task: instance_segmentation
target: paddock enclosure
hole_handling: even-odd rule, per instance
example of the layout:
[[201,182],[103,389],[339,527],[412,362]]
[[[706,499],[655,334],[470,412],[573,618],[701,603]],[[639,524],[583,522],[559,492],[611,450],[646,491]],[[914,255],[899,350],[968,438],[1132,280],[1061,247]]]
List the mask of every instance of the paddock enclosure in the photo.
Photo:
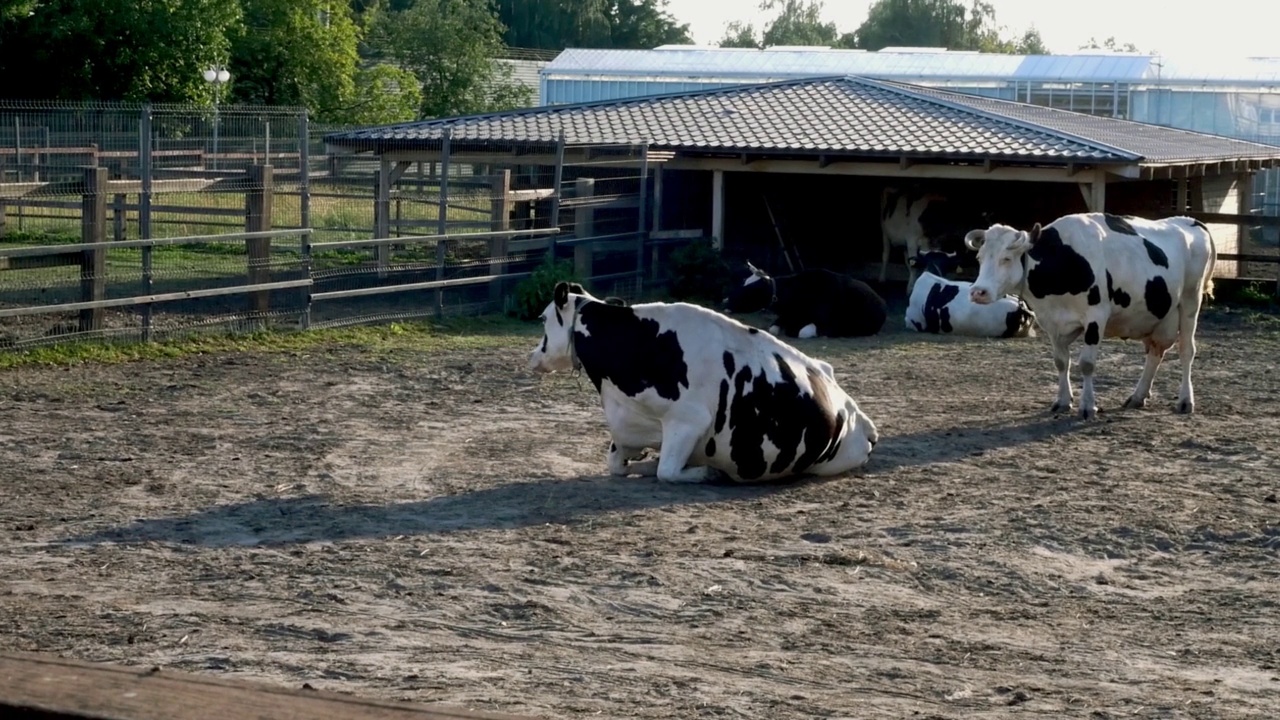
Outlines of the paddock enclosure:
[[1280,459],[1280,345],[1275,319],[1214,307],[1204,312],[1196,371],[1197,415],[1173,415],[1179,371],[1172,351],[1156,382],[1157,400],[1144,411],[1119,411],[1140,370],[1141,343],[1104,341],[1098,377],[1101,417],[1090,423],[1047,414],[1056,381],[1046,338],[983,340],[923,336],[901,330],[901,307],[877,338],[796,341],[799,348],[832,363],[841,382],[876,421],[883,437],[865,470],[836,479],[756,487],[679,486],[604,476],[607,438],[596,393],[584,377],[532,377],[523,367],[540,330],[523,326],[430,352],[331,346],[296,352],[224,354],[113,365],[23,368],[2,372],[5,440],[0,449],[0,649],[312,687],[375,699],[454,703],[479,709],[550,718],[1072,717],[1273,718],[1280,695]]

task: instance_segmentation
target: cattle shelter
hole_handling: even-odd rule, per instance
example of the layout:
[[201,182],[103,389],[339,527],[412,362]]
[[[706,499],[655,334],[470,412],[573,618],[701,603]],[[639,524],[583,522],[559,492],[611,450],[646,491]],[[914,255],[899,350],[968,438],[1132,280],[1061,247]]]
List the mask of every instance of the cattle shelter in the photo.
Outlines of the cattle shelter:
[[[832,75],[432,120],[337,133],[325,138],[332,152],[379,157],[389,187],[400,169],[416,162],[438,162],[451,151],[453,161],[539,170],[516,173],[542,185],[545,223],[563,227],[573,180],[562,171],[570,162],[585,166],[611,146],[642,149],[644,164],[642,208],[631,220],[641,232],[700,234],[733,257],[747,257],[771,270],[785,272],[789,259],[869,277],[877,274],[881,245],[879,222],[881,191],[888,186],[938,191],[998,221],[1024,227],[1069,213],[1095,210],[1152,217],[1188,212],[1209,223],[1222,258],[1214,272],[1220,277],[1269,276],[1274,249],[1241,247],[1239,226],[1269,221],[1248,215],[1249,193],[1241,193],[1256,172],[1280,165],[1280,147],[1241,140],[906,83]],[[903,273],[900,256],[890,262],[891,276]]]

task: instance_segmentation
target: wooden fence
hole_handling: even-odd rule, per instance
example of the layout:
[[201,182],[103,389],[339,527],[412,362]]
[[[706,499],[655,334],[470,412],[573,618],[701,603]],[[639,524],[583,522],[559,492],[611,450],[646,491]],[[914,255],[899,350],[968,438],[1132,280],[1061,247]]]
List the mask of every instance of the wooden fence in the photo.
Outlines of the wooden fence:
[[331,720],[534,720],[530,717],[483,712],[440,705],[378,701],[303,687],[297,690],[264,683],[193,674],[156,667],[142,668],[83,662],[39,654],[0,653],[0,714],[6,717],[48,720],[184,720],[213,717],[235,720],[241,718]]

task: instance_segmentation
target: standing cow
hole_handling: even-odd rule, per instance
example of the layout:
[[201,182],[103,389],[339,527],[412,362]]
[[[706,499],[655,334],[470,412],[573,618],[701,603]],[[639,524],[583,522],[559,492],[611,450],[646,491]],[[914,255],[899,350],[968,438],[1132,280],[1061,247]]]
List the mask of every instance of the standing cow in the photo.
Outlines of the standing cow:
[[934,334],[950,334],[966,336],[1008,338],[1033,336],[1035,316],[1023,301],[1013,296],[1005,296],[991,303],[979,304],[970,299],[970,282],[952,281],[925,270],[918,278],[910,297],[904,320],[907,329]]
[[[598,391],[612,439],[608,454],[608,469],[614,475],[654,475],[667,482],[702,482],[723,473],[736,482],[767,480],[800,474],[835,475],[864,465],[879,437],[875,425],[835,380],[831,365],[814,359],[771,336],[711,310],[687,303],[648,303],[621,307],[569,292],[569,284],[561,282],[543,314],[544,337],[530,355],[529,368],[536,372],[584,370]],[[659,449],[658,461],[631,462],[647,448]]]
[[[882,259],[879,280],[882,285],[885,281],[891,252],[894,247],[904,248],[908,272],[907,294],[912,293],[920,269],[911,263],[919,255],[937,251],[952,254],[961,248],[964,233],[976,226],[986,224],[990,218],[990,213],[974,211],[938,193],[900,190],[896,188],[888,187],[883,190],[881,200]],[[944,276],[948,273],[936,273]]]
[[743,313],[769,309],[777,314],[774,325],[768,329],[771,334],[803,339],[815,337],[857,337],[875,335],[883,326],[887,317],[887,304],[870,286],[860,280],[824,269],[807,269],[792,275],[774,278],[748,262],[746,277],[733,286],[724,302],[726,313]]
[[1183,376],[1176,411],[1189,414],[1195,409],[1191,370],[1196,351],[1195,334],[1202,297],[1212,297],[1212,272],[1217,254],[1208,228],[1198,220],[1183,216],[1152,220],[1098,213],[1065,215],[1042,228],[1038,222],[1028,233],[1000,224],[967,233],[966,244],[978,252],[979,274],[969,293],[974,302],[985,304],[1016,291],[1025,299],[1052,342],[1054,362],[1059,374],[1058,393],[1052,412],[1069,411],[1074,397],[1069,377],[1071,343],[1083,334],[1085,344],[1078,358],[1083,379],[1079,413],[1086,419],[1096,415],[1094,376],[1100,340],[1105,336],[1144,340],[1146,363],[1133,393],[1123,406],[1130,408],[1143,407],[1150,396],[1152,383],[1167,350],[1177,341]]

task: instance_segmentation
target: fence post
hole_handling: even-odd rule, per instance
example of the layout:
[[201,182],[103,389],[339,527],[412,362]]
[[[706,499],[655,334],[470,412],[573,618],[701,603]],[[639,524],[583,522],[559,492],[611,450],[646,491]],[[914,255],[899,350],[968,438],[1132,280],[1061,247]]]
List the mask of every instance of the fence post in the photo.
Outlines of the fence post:
[[310,194],[309,167],[310,163],[309,152],[309,120],[308,111],[304,108],[299,119],[299,146],[299,185],[300,199],[299,222],[301,228],[307,229],[311,227],[310,212]]
[[636,242],[636,289],[637,295],[643,291],[645,276],[645,251],[648,235],[647,224],[648,181],[649,177],[648,144],[641,147],[641,168],[638,204],[638,232]]
[[[374,215],[375,228],[374,237],[380,239],[390,237],[390,199],[391,177],[391,161],[383,157],[379,163],[379,171],[377,176]],[[390,258],[390,246],[386,244],[375,246],[375,255],[379,278],[385,277]]]
[[[510,214],[511,206],[510,197],[511,169],[501,169],[491,178],[491,230],[499,232],[510,230]],[[492,238],[488,241],[489,259],[489,275],[494,276],[506,275],[510,239],[506,237]],[[490,280],[490,303],[500,310],[505,294],[504,280]]]
[[112,211],[113,239],[117,241],[125,240],[126,206],[124,194],[117,193],[113,195]]
[[[593,269],[594,243],[581,241],[594,235],[594,209],[589,207],[577,206],[574,211],[575,219],[574,237],[580,242],[574,246],[575,271],[577,275],[585,280],[591,277]],[[575,191],[574,196],[575,204],[593,196],[595,179],[589,178],[578,178],[575,182]]]
[[6,235],[6,204],[4,199],[0,196],[0,239]]
[[[249,188],[246,194],[246,232],[266,231],[272,229],[273,187],[273,168],[269,165],[252,165],[247,168]],[[247,239],[247,272],[249,285],[270,282],[270,238]],[[266,313],[269,308],[269,291],[252,291],[249,296],[251,313]]]
[[[106,168],[96,167],[84,167],[84,188],[82,196],[82,243],[102,243],[106,241],[106,215],[107,211],[106,194],[108,173]],[[90,302],[104,300],[106,293],[106,250],[101,248],[82,251],[81,264],[81,302]],[[81,310],[79,320],[79,331],[84,332],[101,329],[105,311],[102,307]]]
[[[443,138],[439,180],[439,194],[437,214],[437,234],[443,236],[447,234],[449,185],[449,176],[451,153],[451,129],[446,128]],[[445,280],[445,264],[447,253],[447,241],[442,238],[437,242],[436,253],[437,269],[436,280]],[[436,315],[437,319],[443,318],[444,288],[437,288],[435,294]]]
[[151,215],[153,171],[152,156],[152,108],[150,104],[145,104],[141,112],[140,124],[139,153],[141,184],[141,192],[139,196],[139,238],[144,239],[152,239]]
[[[565,133],[562,129],[559,133],[556,145],[555,166],[553,173],[553,192],[550,200],[549,215],[549,223],[547,227],[559,228],[560,218],[559,220],[562,190],[563,170],[566,147]],[[547,252],[549,258],[554,263],[557,257],[557,235],[551,235],[549,241]],[[532,227],[537,223],[531,223]]]

